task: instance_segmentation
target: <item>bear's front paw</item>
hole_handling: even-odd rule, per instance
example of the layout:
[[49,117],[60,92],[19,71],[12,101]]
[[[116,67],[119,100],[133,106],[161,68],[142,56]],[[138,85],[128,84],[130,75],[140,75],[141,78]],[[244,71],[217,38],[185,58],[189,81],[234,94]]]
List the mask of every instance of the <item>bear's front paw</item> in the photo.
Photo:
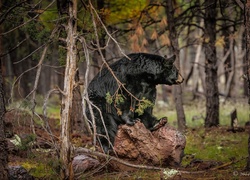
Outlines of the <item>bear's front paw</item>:
[[125,124],[132,126],[135,124],[135,121],[131,120],[129,120],[125,122],[127,123]]
[[126,121],[126,124],[132,126],[133,126],[135,123],[140,122],[142,121],[138,118],[137,118],[133,120]]
[[141,119],[137,118],[133,121],[136,123],[137,122],[141,122]]
[[162,117],[164,118],[161,118],[157,124],[156,124],[151,128],[149,129],[152,131],[153,131],[157,130],[165,125],[168,121],[167,117]]

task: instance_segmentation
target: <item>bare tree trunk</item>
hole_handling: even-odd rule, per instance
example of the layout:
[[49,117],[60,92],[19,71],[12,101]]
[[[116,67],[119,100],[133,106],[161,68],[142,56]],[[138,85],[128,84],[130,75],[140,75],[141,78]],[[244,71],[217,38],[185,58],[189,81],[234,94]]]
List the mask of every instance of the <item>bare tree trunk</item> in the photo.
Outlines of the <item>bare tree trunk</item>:
[[77,0],[72,0],[69,4],[69,16],[67,28],[67,40],[66,38],[67,46],[67,52],[65,72],[64,79],[64,87],[62,99],[61,116],[61,144],[60,159],[62,163],[61,174],[61,178],[64,179],[68,179],[70,175],[70,165],[69,167],[70,161],[71,150],[70,137],[70,119],[72,111],[73,90],[74,88],[75,83],[76,65],[76,42],[77,20]]
[[[193,85],[192,89],[193,93],[193,99],[195,99],[196,98],[199,85],[199,79],[203,77],[200,77],[199,74],[199,61],[201,56],[202,50],[202,43],[200,43],[199,45],[198,43],[196,54],[194,63],[193,68]],[[202,30],[199,29],[198,32],[199,37],[202,37]],[[205,21],[201,20],[200,25],[200,27],[204,27],[204,22]]]
[[[2,66],[2,58],[0,58],[0,179],[3,180],[8,180],[8,159],[7,142],[5,136],[5,132],[4,115],[6,110],[5,107],[4,94],[3,85]],[[3,51],[2,50],[2,36],[0,36],[0,53],[1,55]],[[2,3],[0,0],[0,11],[2,8]],[[2,31],[1,23],[0,26],[0,35]]]
[[[246,38],[246,55],[247,69],[246,76],[248,84],[248,98],[249,110],[250,108],[250,0],[247,0],[245,6],[245,20]],[[248,148],[248,158],[247,163],[246,170],[250,170],[250,129],[249,131]],[[250,119],[250,113],[249,115],[249,121]]]
[[8,160],[7,143],[5,138],[4,123],[5,105],[4,100],[3,81],[3,80],[1,68],[2,68],[1,63],[1,58],[0,60],[0,179],[3,180],[7,180],[8,178]]
[[[180,58],[179,60],[180,54],[178,40],[177,32],[175,26],[174,12],[173,3],[172,5],[173,1],[171,0],[172,1],[168,0],[170,1],[166,1],[166,5],[165,10],[167,16],[169,29],[169,36],[171,43],[172,47],[172,51],[176,56],[177,57],[175,62],[177,67],[180,68]],[[182,89],[180,85],[177,85],[173,87],[174,96],[177,114],[178,125],[178,129],[181,131],[185,131],[186,127],[186,122],[184,110],[183,106],[182,93]]]
[[205,27],[205,39],[204,43],[205,51],[205,58],[206,62],[205,62],[206,84],[206,110],[205,127],[208,127],[215,126],[219,125],[219,94],[218,89],[217,70],[216,47],[215,48],[216,34],[216,4],[217,0],[212,0],[214,1],[205,1],[205,7],[207,7],[205,10],[205,21],[204,19]]

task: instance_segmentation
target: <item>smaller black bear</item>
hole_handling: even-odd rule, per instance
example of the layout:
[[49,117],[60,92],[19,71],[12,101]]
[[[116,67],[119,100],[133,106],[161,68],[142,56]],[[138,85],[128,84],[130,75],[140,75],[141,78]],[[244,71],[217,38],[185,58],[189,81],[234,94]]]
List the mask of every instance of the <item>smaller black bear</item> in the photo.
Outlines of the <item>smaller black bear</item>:
[[[152,106],[146,106],[142,114],[135,110],[138,106],[138,100],[148,100],[154,104],[156,97],[156,85],[161,84],[171,85],[175,84],[179,84],[183,82],[183,78],[179,73],[177,68],[173,64],[175,60],[175,55],[168,59],[167,59],[158,55],[143,53],[132,53],[110,65],[112,72],[108,68],[104,68],[93,78],[88,87],[89,100],[100,109],[100,111],[94,107],[93,108],[96,124],[97,133],[102,135],[100,139],[104,151],[107,152],[110,146],[109,141],[105,138],[107,129],[111,144],[112,142],[113,144],[119,124],[124,124],[133,125],[137,119],[140,119],[147,129],[153,129],[158,121],[152,114],[153,109]],[[122,83],[126,89],[121,86],[114,77],[115,76]],[[87,107],[86,114],[90,120],[90,113]],[[116,100],[108,102],[108,97]],[[101,117],[100,112],[102,113],[103,121]],[[106,130],[104,127],[105,122]]]

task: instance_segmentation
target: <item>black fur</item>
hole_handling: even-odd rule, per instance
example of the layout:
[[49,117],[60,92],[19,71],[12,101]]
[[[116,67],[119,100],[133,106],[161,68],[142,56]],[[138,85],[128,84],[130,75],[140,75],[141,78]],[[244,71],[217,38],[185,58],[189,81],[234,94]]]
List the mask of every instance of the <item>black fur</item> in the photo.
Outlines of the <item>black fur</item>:
[[[181,83],[177,81],[179,75],[178,71],[174,65],[175,56],[168,59],[157,55],[142,53],[137,53],[133,54],[129,54],[128,56],[130,60],[125,57],[110,65],[110,67],[117,78],[125,85],[126,89],[139,99],[144,97],[154,103],[156,98],[156,85],[163,84],[171,85]],[[153,108],[148,108],[145,110],[143,115],[139,115],[130,109],[135,109],[138,102],[129,95],[122,87],[117,93],[124,95],[125,99],[124,103],[115,106],[121,110],[122,114],[118,115],[113,103],[111,105],[106,102],[106,96],[108,92],[113,96],[118,89],[118,84],[117,82],[111,73],[107,68],[103,68],[93,79],[89,84],[88,91],[89,98],[101,111],[112,144],[113,142],[119,125],[124,124],[133,125],[138,118],[142,121],[146,128],[150,129],[157,123],[157,119],[152,114]],[[106,135],[99,111],[93,108],[96,121],[97,134]],[[101,137],[100,139],[105,152],[107,152],[109,148],[109,143],[105,138]],[[89,111],[87,108],[87,114],[90,119]]]

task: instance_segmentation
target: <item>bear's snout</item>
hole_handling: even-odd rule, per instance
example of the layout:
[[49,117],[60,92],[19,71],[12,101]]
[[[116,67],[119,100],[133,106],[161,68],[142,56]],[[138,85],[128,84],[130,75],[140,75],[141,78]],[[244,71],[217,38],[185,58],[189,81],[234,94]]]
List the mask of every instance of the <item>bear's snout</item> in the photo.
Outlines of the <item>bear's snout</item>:
[[184,80],[185,79],[181,76],[182,75],[178,73],[178,77],[176,81],[177,84],[181,84]]

